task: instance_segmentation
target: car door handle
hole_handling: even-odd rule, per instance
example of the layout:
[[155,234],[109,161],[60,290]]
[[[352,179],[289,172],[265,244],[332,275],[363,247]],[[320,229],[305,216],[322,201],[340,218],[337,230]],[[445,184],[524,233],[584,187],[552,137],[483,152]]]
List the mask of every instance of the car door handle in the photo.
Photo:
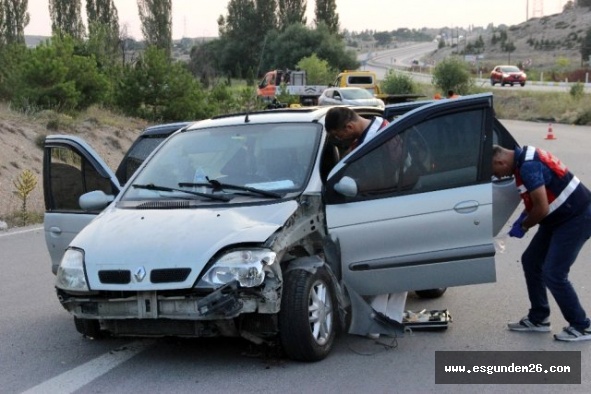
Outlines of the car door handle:
[[54,236],[57,236],[61,235],[62,231],[61,228],[54,226],[49,228],[49,232]]
[[464,214],[473,212],[477,210],[479,206],[479,202],[472,200],[468,200],[470,201],[464,201],[459,203],[454,206],[454,210],[459,213]]

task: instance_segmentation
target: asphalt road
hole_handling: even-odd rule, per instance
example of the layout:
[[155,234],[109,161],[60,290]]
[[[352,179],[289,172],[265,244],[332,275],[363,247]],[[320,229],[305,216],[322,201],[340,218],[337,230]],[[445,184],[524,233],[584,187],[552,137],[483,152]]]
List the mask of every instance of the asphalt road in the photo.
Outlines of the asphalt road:
[[[390,69],[396,69],[409,75],[418,82],[425,84],[430,84],[432,79],[431,69],[419,62],[420,66],[415,66],[413,72],[406,71],[411,67],[414,60],[418,61],[424,56],[433,51],[437,48],[437,43],[429,42],[423,43],[412,43],[401,46],[397,48],[360,54],[358,58],[362,65],[362,69],[370,70],[376,73],[378,80],[383,80]],[[524,88],[518,85],[512,86],[507,85],[503,87],[498,84],[493,87],[490,84],[489,73],[484,73],[473,80],[477,86],[489,87],[494,90],[499,89],[509,89],[535,91],[569,92],[572,84],[565,82],[545,82],[528,80]],[[591,83],[587,83],[584,88],[586,93],[591,93]]]
[[[426,301],[409,296],[407,310],[448,309],[454,319],[447,330],[436,332],[414,332],[401,338],[386,340],[381,345],[365,338],[346,335],[339,338],[335,349],[327,359],[316,363],[301,363],[260,354],[246,342],[239,340],[196,340],[162,339],[140,340],[113,339],[94,341],[83,338],[75,331],[72,318],[61,308],[55,296],[49,258],[41,229],[34,227],[0,233],[0,303],[0,380],[2,393],[190,393],[279,393],[474,393],[522,393],[591,392],[591,342],[563,343],[554,341],[548,333],[534,334],[509,332],[505,328],[508,321],[522,317],[527,312],[528,304],[519,260],[531,234],[522,240],[506,239],[504,251],[497,254],[497,283],[452,288],[440,299]],[[581,351],[582,370],[581,385],[435,385],[435,351],[454,351]],[[548,124],[503,121],[521,143],[545,148],[556,154],[587,184],[591,186],[591,170],[588,163],[588,150],[591,127],[552,125],[557,140],[545,140]],[[584,305],[591,314],[591,242],[586,245],[573,268],[571,277]],[[567,324],[553,303],[553,314],[551,318],[554,333]]]

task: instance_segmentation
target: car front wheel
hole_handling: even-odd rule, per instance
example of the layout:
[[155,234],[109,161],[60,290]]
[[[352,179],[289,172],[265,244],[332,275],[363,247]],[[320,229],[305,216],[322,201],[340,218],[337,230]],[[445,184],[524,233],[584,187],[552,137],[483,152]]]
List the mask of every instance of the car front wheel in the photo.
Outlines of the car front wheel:
[[495,86],[495,82],[496,83],[494,79],[492,77],[490,80],[491,86]]
[[301,361],[317,361],[326,357],[332,348],[336,332],[336,321],[337,306],[334,288],[330,276],[325,269],[319,268],[313,273],[298,269],[292,271],[285,277],[279,317],[279,336],[284,351],[289,358]]

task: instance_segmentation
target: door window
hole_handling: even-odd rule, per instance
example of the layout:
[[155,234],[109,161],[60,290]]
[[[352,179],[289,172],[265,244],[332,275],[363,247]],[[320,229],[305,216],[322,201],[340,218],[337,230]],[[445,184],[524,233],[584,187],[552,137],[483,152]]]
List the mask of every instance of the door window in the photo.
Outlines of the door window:
[[481,139],[484,132],[484,112],[479,110],[449,114],[424,121],[393,135],[373,150],[348,166],[342,175],[351,177],[356,181],[358,189],[358,198],[396,194],[422,193],[431,191],[472,185],[478,183],[478,177],[481,153]]
[[50,149],[49,166],[49,178],[50,198],[47,205],[47,210],[82,211],[79,205],[78,200],[81,195],[90,191],[101,190],[107,194],[114,194],[110,180],[101,176],[94,167],[88,160],[76,152],[65,147],[55,147]]

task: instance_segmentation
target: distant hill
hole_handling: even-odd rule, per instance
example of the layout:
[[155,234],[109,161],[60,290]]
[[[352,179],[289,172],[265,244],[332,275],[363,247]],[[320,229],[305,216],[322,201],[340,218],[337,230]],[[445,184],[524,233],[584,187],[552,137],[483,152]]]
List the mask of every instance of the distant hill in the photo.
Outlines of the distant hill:
[[[503,52],[499,44],[491,45],[492,33],[489,29],[468,33],[466,37],[467,43],[474,43],[481,34],[486,45],[481,60],[487,70],[497,64],[503,64],[507,63],[516,64],[520,62],[530,68],[541,70],[552,70],[562,66],[557,65],[557,59],[568,59],[568,69],[581,68],[580,41],[585,37],[587,29],[591,28],[591,9],[584,7],[566,10],[561,13],[532,19],[517,25],[507,26],[508,41],[512,42],[516,48],[514,52],[509,53]],[[435,52],[428,61],[436,61],[459,51],[457,47],[453,48],[447,47]],[[465,43],[460,42],[460,51]],[[497,31],[496,36],[500,36]]]
[[42,42],[50,38],[49,36],[26,35],[25,35],[25,43],[27,47],[34,47],[38,45]]

